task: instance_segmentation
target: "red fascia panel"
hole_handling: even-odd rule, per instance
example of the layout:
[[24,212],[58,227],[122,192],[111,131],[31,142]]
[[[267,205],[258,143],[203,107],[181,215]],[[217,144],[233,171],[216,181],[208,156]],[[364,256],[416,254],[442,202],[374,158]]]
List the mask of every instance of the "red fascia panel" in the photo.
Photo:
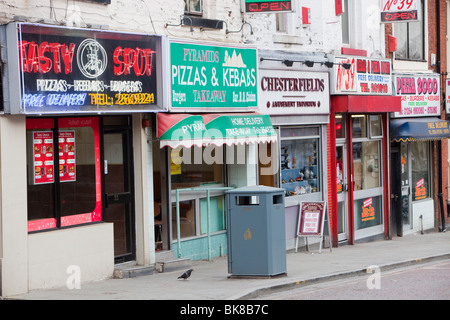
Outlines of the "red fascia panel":
[[347,112],[350,113],[373,113],[396,112],[401,112],[401,96],[386,96],[364,95],[335,95],[331,97],[330,105],[334,112],[339,113]]
[[366,50],[358,49],[349,48],[341,47],[341,54],[346,55],[358,56],[362,56],[367,57],[367,52]]

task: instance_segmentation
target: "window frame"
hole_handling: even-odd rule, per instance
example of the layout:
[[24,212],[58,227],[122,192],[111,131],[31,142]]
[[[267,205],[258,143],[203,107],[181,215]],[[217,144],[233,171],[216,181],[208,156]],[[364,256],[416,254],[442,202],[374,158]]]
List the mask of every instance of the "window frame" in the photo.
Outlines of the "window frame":
[[[56,148],[59,144],[59,132],[64,131],[60,129],[71,128],[91,127],[93,131],[94,143],[94,165],[95,203],[93,211],[79,214],[69,215],[62,215],[61,202],[63,198],[61,194],[61,185],[69,182],[60,181],[59,174],[55,174],[52,182],[46,183],[53,186],[53,208],[54,212],[53,217],[40,219],[27,219],[28,227],[28,233],[62,229],[64,228],[81,226],[102,221],[102,199],[100,157],[100,122],[98,117],[80,117],[60,118],[56,117],[34,118],[27,118],[26,130],[32,132],[36,130],[53,132],[53,173],[59,173],[60,158]],[[34,167],[34,154],[27,156],[27,166],[33,162]],[[27,143],[27,153],[31,153],[29,144],[29,140]],[[27,181],[27,197],[31,184]],[[71,120],[74,120],[71,124]]]
[[[419,20],[410,22],[400,22],[406,25],[406,57],[398,57],[398,52],[394,52],[394,60],[401,61],[407,61],[422,62],[426,61],[427,38],[426,33],[425,9],[425,1],[421,0],[419,12]],[[420,22],[421,24],[422,48],[422,53],[421,51],[422,58],[415,59],[410,57],[410,23],[416,23]],[[397,39],[399,43],[399,38],[396,32],[396,25],[394,22],[393,27],[393,34]]]
[[[198,16],[202,16],[203,14],[203,0],[185,0],[185,6],[184,10],[185,14]],[[191,2],[193,2],[194,1],[198,1],[200,5],[200,9],[199,11],[195,11],[191,10]]]

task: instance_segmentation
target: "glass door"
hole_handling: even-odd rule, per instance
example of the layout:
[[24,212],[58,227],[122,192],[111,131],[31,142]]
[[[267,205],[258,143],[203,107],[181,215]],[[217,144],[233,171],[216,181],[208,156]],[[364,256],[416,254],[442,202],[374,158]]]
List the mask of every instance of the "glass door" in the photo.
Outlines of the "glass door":
[[337,166],[336,170],[337,174],[336,179],[337,188],[338,214],[338,241],[344,241],[348,239],[347,218],[348,215],[346,201],[347,203],[347,193],[348,189],[347,178],[347,170],[346,149],[345,145],[337,145],[336,150],[336,154]]
[[123,127],[116,128],[104,126],[103,142],[104,156],[103,162],[104,180],[104,196],[105,200],[104,221],[114,223],[114,250],[116,263],[133,260],[135,256],[134,205],[134,198],[132,172],[132,149],[131,128]]
[[411,191],[409,172],[409,167],[410,167],[409,163],[408,148],[408,144],[404,143],[400,143],[401,161],[400,159],[401,167],[401,186],[402,220],[403,230],[408,230],[411,228],[410,207],[410,202],[411,204],[410,198],[411,194],[410,189]]

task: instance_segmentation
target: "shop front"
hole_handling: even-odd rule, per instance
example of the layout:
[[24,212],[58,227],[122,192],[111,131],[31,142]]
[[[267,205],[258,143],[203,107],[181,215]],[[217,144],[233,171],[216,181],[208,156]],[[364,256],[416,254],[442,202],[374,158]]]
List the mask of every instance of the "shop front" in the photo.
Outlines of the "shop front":
[[389,128],[389,112],[400,110],[400,98],[392,96],[392,89],[391,64],[389,60],[372,59],[364,57],[335,57],[332,77],[329,151],[331,152],[330,167],[330,177],[336,177],[336,182],[331,185],[330,211],[332,223],[332,241],[334,245],[341,243],[353,244],[359,241],[365,241],[375,238],[387,238],[389,234]]
[[[276,141],[276,136],[269,117],[255,113],[257,104],[257,50],[252,47],[227,45],[214,43],[192,42],[169,39],[170,101],[168,114],[157,114],[153,157],[155,184],[155,204],[156,208],[155,223],[157,227],[156,246],[157,251],[173,250],[175,257],[195,260],[212,258],[227,253],[227,225],[224,198],[225,191],[232,188],[256,184],[256,146]],[[161,187],[157,188],[157,182]]]
[[7,67],[4,74],[5,113],[2,117],[1,158],[11,162],[2,162],[2,172],[16,172],[19,178],[13,183],[7,174],[1,182],[1,188],[12,193],[11,203],[20,201],[21,205],[13,207],[3,202],[2,225],[10,231],[1,235],[5,250],[1,255],[2,294],[22,293],[32,289],[65,285],[68,278],[68,272],[80,277],[77,281],[88,281],[111,277],[115,262],[134,261],[143,265],[149,262],[149,247],[145,247],[143,229],[138,227],[149,213],[145,208],[148,181],[135,178],[146,158],[146,136],[141,124],[144,114],[162,110],[161,91],[161,65],[162,37],[82,29],[74,29],[23,23],[12,23],[4,27],[6,49],[2,53],[7,59]]
[[[327,140],[330,105],[329,100],[329,77],[328,68],[321,67],[321,63],[305,68],[302,63],[308,58],[301,56],[280,56],[279,52],[265,51],[260,53],[259,80],[259,113],[269,115],[278,136],[278,142],[269,144],[267,149],[259,149],[260,156],[258,172],[259,184],[275,187],[284,188],[285,194],[286,248],[291,249],[296,247],[297,230],[300,205],[302,201],[327,201],[328,196],[327,151]],[[266,156],[271,161],[265,161]]]
[[440,154],[438,147],[439,140],[450,138],[450,131],[449,122],[440,119],[441,105],[440,95],[441,91],[439,74],[431,74],[394,74],[394,90],[397,96],[401,97],[401,111],[391,114],[390,128],[391,154],[391,163],[393,174],[391,178],[392,191],[393,225],[393,234],[401,236],[406,234],[434,228],[439,219],[436,213],[442,205],[438,202],[439,184],[443,183],[440,178],[439,163]]

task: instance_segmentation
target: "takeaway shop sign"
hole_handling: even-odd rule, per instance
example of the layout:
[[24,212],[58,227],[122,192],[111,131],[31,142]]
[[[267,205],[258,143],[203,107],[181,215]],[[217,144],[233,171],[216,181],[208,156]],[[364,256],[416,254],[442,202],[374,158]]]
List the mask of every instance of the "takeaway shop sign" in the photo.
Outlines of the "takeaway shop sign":
[[440,116],[440,87],[439,74],[394,74],[394,92],[396,96],[401,96],[401,111],[394,113],[393,117],[397,118],[404,117]]
[[160,38],[155,36],[77,29],[59,28],[27,24],[18,24],[18,39],[17,44],[19,59],[21,91],[21,112],[27,114],[60,113],[109,112],[117,111],[140,112],[158,109],[156,69],[159,56]]
[[371,95],[392,95],[392,85],[391,64],[390,60],[373,59],[364,57],[335,57],[332,80],[331,90],[331,94],[348,94]]
[[329,114],[330,109],[329,94],[329,77],[327,72],[305,72],[281,70],[259,69],[259,112],[261,113],[274,115],[279,114]]
[[210,112],[218,111],[222,112],[257,109],[257,51],[255,47],[235,46],[224,46],[217,44],[190,42],[170,40],[169,46],[170,56],[170,109],[179,112],[205,111]]

